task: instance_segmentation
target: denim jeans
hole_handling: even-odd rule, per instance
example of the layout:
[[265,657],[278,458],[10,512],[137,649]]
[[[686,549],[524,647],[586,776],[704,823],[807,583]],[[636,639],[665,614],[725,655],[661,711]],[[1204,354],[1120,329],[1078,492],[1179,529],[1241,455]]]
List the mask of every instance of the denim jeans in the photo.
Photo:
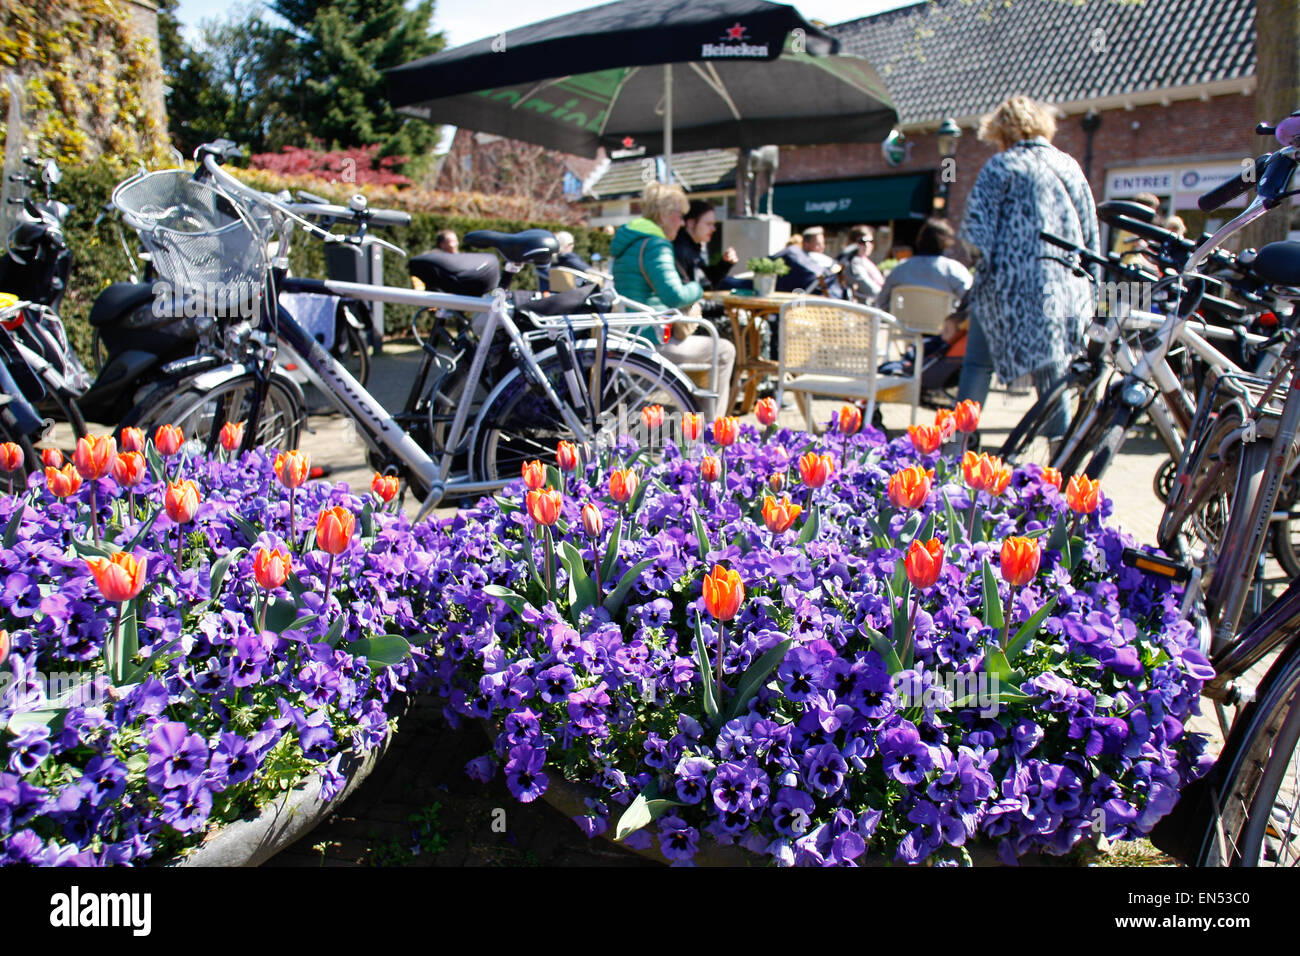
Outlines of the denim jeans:
[[[979,322],[972,318],[969,326],[965,354],[958,387],[958,400],[973,399],[984,405],[989,392],[994,371],[988,342]],[[1070,412],[1063,396],[1046,423],[1045,438],[1058,439],[1064,436],[1068,426]],[[1032,377],[1039,398],[1050,392],[1059,379],[1049,367],[1033,372]]]

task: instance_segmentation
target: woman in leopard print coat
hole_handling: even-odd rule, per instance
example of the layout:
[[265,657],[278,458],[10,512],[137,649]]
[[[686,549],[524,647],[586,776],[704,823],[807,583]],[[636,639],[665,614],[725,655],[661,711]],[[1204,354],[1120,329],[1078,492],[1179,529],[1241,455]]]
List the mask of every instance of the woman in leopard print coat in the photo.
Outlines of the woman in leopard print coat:
[[[1093,312],[1095,292],[1089,280],[1073,275],[1065,266],[1041,257],[1060,253],[1038,236],[1044,230],[1098,252],[1099,234],[1092,192],[1076,160],[1049,144],[1056,127],[1049,107],[1017,95],[1006,100],[980,124],[979,139],[996,144],[1002,150],[984,165],[968,198],[960,236],[978,255],[969,302],[971,325],[958,396],[985,402],[994,369],[1004,383],[1031,374],[1040,395],[1051,389],[1079,348],[1082,333]],[[1049,438],[1064,435],[1069,413],[1063,401],[1047,428]]]

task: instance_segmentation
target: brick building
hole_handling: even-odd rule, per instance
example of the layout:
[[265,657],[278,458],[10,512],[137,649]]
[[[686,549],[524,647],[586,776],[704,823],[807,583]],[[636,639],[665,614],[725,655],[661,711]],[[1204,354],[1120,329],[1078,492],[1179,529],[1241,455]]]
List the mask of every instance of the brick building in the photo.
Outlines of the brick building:
[[847,52],[863,56],[875,66],[893,96],[904,140],[898,165],[891,165],[878,144],[848,144],[782,148],[776,190],[776,212],[798,226],[821,222],[830,229],[867,221],[893,230],[893,242],[905,246],[932,205],[940,184],[941,164],[935,133],[945,119],[953,119],[962,130],[949,176],[948,216],[956,223],[980,168],[995,150],[975,139],[979,118],[1009,94],[1021,93],[1055,104],[1062,114],[1054,143],[1085,166],[1098,201],[1152,191],[1184,218],[1191,234],[1210,224],[1195,208],[1195,197],[1240,168],[1241,159],[1268,148],[1254,133],[1254,0],[1148,0],[1136,5],[1106,0],[935,0],[830,27]]

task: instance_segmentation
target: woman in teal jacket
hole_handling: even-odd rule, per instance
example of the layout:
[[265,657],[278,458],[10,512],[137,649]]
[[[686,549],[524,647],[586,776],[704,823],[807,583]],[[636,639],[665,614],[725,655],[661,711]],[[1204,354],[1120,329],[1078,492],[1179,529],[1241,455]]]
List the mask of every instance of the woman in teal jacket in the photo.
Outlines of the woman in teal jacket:
[[[635,219],[619,228],[611,241],[612,273],[615,287],[619,294],[653,308],[687,310],[702,297],[703,289],[697,281],[683,282],[677,270],[673,242],[683,223],[689,204],[682,187],[651,183],[644,192],[642,202],[643,217]],[[712,362],[712,337],[705,334],[694,334],[682,340],[656,345],[663,356],[676,364]],[[729,341],[721,338],[718,342],[718,398],[715,415],[728,414],[729,388],[735,361],[735,346]]]

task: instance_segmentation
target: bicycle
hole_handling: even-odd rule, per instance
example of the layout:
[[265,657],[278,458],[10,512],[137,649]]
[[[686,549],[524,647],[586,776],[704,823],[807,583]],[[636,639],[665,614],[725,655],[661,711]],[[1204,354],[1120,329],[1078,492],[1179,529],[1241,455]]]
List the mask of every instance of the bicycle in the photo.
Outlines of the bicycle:
[[[279,200],[246,186],[220,167],[234,146],[220,141],[199,149],[200,179],[184,171],[146,174],[120,186],[113,199],[152,246],[154,264],[160,275],[206,279],[205,268],[221,275],[225,281],[253,285],[261,298],[262,327],[248,331],[244,339],[264,349],[220,370],[222,388],[241,387],[249,397],[248,421],[258,423],[275,374],[265,372],[270,355],[282,348],[332,403],[355,422],[378,470],[397,472],[424,500],[418,521],[448,495],[488,493],[518,475],[521,459],[554,454],[554,440],[571,439],[593,454],[597,443],[619,435],[647,404],[663,405],[668,415],[699,411],[693,384],[633,331],[648,325],[665,325],[680,318],[675,312],[609,316],[603,303],[583,305],[590,294],[586,289],[531,302],[477,278],[473,295],[410,290],[329,279],[290,278],[286,274],[290,235],[296,226],[330,243],[342,240],[300,217]],[[358,300],[464,313],[482,318],[480,326],[463,334],[457,351],[447,355],[426,341],[425,381],[417,380],[406,412],[394,417],[276,301],[280,292],[309,292]],[[532,229],[516,235],[482,232],[466,235],[466,244],[495,249],[505,258],[508,277],[528,263],[548,262],[557,245],[552,234]],[[180,213],[198,220],[186,233],[169,232],[163,221]],[[420,402],[430,427],[432,413],[451,419],[422,431],[413,406]],[[135,205],[136,194],[151,191],[158,215]],[[245,447],[253,447],[258,428],[245,429]],[[212,418],[206,438],[211,444],[221,423]],[[452,474],[458,457],[464,470]]]

